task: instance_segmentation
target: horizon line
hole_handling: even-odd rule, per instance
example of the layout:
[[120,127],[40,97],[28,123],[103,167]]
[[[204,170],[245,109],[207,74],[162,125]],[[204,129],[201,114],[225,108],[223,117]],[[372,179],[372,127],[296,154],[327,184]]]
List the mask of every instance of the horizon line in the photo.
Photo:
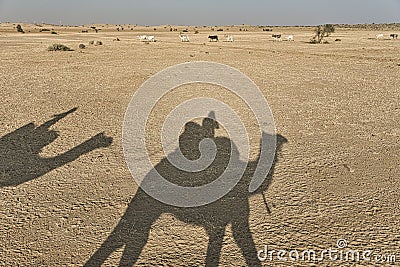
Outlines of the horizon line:
[[399,24],[400,27],[400,22],[391,22],[369,23],[331,23],[327,22],[322,24],[286,25],[280,24],[282,25],[274,24],[276,25],[244,24],[210,25],[194,25],[172,24],[167,24],[151,25],[131,23],[122,23],[114,24],[116,23],[97,22],[82,24],[61,24],[45,22],[43,21],[39,23],[35,21],[31,22],[17,21],[0,21],[0,24],[30,24],[38,26],[44,24],[42,25],[62,26],[75,27],[79,27],[91,25],[113,25],[117,26],[126,25],[130,25],[138,27],[163,27],[167,26],[188,27],[239,27],[243,26],[258,27],[312,27],[329,24],[337,26],[343,26],[350,25],[348,26],[375,25],[395,25]]

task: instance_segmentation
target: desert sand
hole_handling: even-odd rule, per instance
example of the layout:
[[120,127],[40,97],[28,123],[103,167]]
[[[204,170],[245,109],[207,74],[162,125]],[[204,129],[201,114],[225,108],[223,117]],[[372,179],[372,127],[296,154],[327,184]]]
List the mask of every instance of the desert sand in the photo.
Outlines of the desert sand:
[[[198,27],[199,34],[194,34],[195,27],[172,27],[178,30],[170,32],[169,26],[145,27],[126,25],[95,25],[102,29],[97,33],[87,25],[76,27],[22,24],[25,34],[17,33],[13,24],[2,23],[0,27],[0,97],[1,101],[0,118],[0,266],[82,266],[92,257],[119,224],[122,216],[129,209],[115,240],[116,247],[109,246],[97,262],[107,266],[117,266],[125,250],[125,260],[139,266],[202,266],[219,262],[219,266],[245,266],[254,253],[250,247],[253,242],[256,250],[263,250],[265,245],[274,250],[336,249],[338,239],[345,239],[352,250],[371,250],[373,255],[397,255],[397,265],[400,260],[400,186],[399,175],[400,127],[400,40],[388,40],[389,34],[399,32],[400,29],[337,28],[326,44],[315,45],[307,43],[313,35],[312,27],[273,27],[271,32],[249,26],[223,27]],[[197,221],[183,211],[166,208],[150,201],[139,190],[125,163],[121,140],[124,115],[130,100],[141,84],[153,75],[167,67],[190,61],[211,61],[226,64],[238,69],[252,79],[262,91],[273,112],[278,133],[287,140],[281,147],[270,184],[264,190],[267,206],[260,192],[249,196],[249,216],[238,207],[222,205],[202,210]],[[249,129],[252,146],[252,160],[257,157],[258,129],[249,110],[223,89],[198,85],[179,88],[159,102],[148,125],[148,148],[156,165],[164,156],[159,142],[162,120],[175,105],[194,96],[212,96],[236,107]],[[376,262],[304,261],[280,261],[276,259],[263,261],[262,266],[373,266]],[[214,232],[212,218],[222,215],[240,217],[236,224],[248,222],[251,236],[239,232],[240,227],[231,223],[224,229]],[[221,252],[207,259],[207,248],[210,238],[205,226],[221,240]],[[234,35],[235,42],[207,42],[209,34]],[[47,51],[47,47],[55,43],[65,44],[75,51]],[[294,41],[272,42],[272,33],[294,36]],[[137,36],[142,34],[154,35],[157,41],[153,43],[140,42]],[[181,43],[178,34],[188,28],[189,43]],[[376,40],[375,35],[385,33],[385,40]],[[102,41],[102,45],[88,45],[93,41]],[[224,136],[223,128],[215,133]],[[77,48],[80,43],[85,44],[85,49]],[[56,32],[42,31],[43,27]],[[220,245],[215,244],[214,253]]]

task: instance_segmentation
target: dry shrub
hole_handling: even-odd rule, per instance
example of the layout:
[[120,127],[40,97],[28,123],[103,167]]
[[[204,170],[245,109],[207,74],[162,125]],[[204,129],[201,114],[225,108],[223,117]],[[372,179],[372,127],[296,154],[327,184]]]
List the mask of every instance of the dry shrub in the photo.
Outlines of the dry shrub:
[[62,44],[54,44],[50,46],[49,46],[47,50],[50,51],[73,51],[72,49]]

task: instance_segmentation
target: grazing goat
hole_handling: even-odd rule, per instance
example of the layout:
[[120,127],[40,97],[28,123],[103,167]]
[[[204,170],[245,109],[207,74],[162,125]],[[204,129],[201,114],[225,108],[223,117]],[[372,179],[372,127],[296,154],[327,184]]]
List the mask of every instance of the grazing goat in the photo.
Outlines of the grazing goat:
[[281,39],[282,35],[280,34],[273,34],[272,37],[274,41],[281,41]]
[[232,35],[225,35],[226,41],[229,42],[234,42],[234,39]]
[[138,37],[140,41],[144,42],[148,42],[149,40],[148,41],[148,36],[146,35],[142,35]]
[[154,36],[141,35],[140,37],[139,35],[139,40],[143,42],[154,42],[156,41]]
[[294,41],[294,36],[292,35],[288,35],[287,37],[287,41]]
[[181,42],[189,42],[190,41],[188,36],[186,35],[184,35],[180,34],[179,36],[181,40]]
[[380,40],[378,39],[384,39],[384,34],[377,34],[376,37],[376,39]]
[[210,42],[215,41],[216,42],[220,41],[219,40],[217,35],[212,35],[208,36]]
[[393,39],[393,40],[398,38],[398,34],[390,34],[390,38]]

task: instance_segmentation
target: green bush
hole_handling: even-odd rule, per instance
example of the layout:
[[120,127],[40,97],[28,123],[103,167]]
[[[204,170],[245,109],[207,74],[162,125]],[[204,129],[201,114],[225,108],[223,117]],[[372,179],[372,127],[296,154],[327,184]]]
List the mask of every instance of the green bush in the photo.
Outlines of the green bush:
[[19,32],[24,33],[24,31],[19,23],[16,27],[18,33]]
[[328,37],[329,36],[336,31],[334,25],[330,24],[326,24],[324,25],[320,25],[316,27],[315,31],[315,35],[311,41],[309,42],[314,44],[317,43],[322,43],[324,37]]

